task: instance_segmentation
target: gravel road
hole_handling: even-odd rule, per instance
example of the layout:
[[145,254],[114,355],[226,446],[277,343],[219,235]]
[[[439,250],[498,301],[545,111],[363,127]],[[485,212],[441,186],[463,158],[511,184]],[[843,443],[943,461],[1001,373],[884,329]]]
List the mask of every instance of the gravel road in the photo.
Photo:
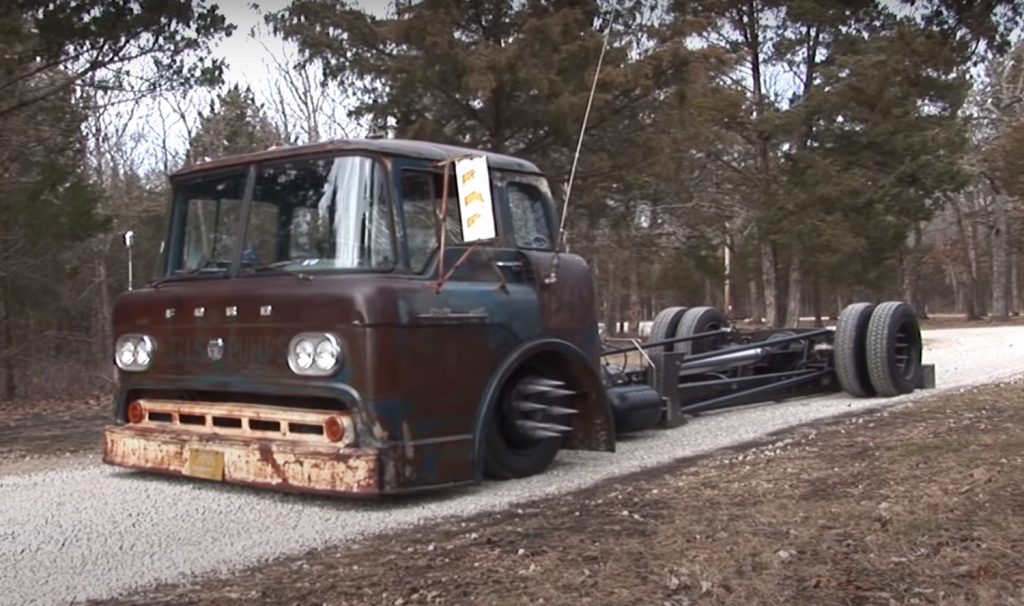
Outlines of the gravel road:
[[[549,473],[522,481],[496,483],[414,499],[369,503],[267,493],[209,483],[161,478],[95,465],[50,471],[0,476],[0,604],[54,604],[108,597],[154,583],[184,580],[187,576],[219,573],[286,555],[328,545],[345,545],[365,536],[444,517],[465,516],[587,486],[604,479],[755,439],[778,430],[836,415],[918,399],[935,392],[922,391],[891,400],[855,399],[840,394],[745,408],[704,416],[674,430],[652,432],[620,442],[616,454],[563,452]],[[936,364],[940,391],[994,382],[1024,373],[1024,327],[929,331],[925,333],[925,361]]]

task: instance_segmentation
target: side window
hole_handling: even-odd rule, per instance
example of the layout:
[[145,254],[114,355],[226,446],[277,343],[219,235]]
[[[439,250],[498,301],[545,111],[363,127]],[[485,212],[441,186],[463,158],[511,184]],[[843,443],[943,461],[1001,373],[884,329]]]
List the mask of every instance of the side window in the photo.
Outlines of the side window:
[[[403,213],[405,218],[406,234],[410,257],[410,264],[413,270],[422,271],[438,246],[438,237],[436,215],[440,208],[441,197],[443,192],[443,176],[439,173],[409,170],[402,172],[400,183]],[[448,213],[445,221],[446,237],[446,245],[462,243],[463,239],[455,181],[452,175],[449,185]]]
[[507,195],[511,214],[514,239],[517,246],[521,248],[550,250],[553,246],[553,241],[551,228],[548,223],[548,217],[546,211],[547,198],[535,185],[519,182],[509,181],[506,186]]

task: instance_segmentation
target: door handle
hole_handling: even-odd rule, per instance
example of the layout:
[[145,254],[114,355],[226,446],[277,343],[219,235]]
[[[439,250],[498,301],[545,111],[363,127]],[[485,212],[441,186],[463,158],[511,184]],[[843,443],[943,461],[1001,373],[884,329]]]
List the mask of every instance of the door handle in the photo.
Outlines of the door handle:
[[504,269],[509,269],[515,271],[522,271],[523,267],[523,263],[519,261],[496,261],[495,264],[498,267]]

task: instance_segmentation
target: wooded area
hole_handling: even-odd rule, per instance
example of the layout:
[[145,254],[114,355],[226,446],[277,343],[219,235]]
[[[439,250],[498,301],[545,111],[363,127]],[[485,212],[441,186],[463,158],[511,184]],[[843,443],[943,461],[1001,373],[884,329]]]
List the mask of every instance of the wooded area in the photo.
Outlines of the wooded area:
[[383,18],[342,0],[295,0],[287,10],[266,13],[260,36],[288,42],[260,77],[264,88],[226,80],[210,49],[235,29],[214,4],[182,0],[23,0],[4,3],[0,32],[0,146],[5,174],[0,197],[0,394],[3,399],[100,389],[112,379],[110,313],[113,299],[128,286],[121,233],[137,233],[135,284],[146,282],[162,237],[168,173],[200,158],[365,134],[372,126],[396,137],[431,139],[525,156],[547,171],[558,199],[565,187],[605,29],[611,33],[579,166],[568,223],[568,247],[589,259],[596,273],[601,319],[609,325],[648,319],[666,305],[712,304],[733,315],[782,327],[805,315],[827,319],[852,300],[907,299],[919,312],[955,312],[973,318],[1015,315],[1024,305],[1021,272],[1024,250],[1024,45],[1020,37],[1022,9],[1014,0],[854,0],[659,0],[394,0]]

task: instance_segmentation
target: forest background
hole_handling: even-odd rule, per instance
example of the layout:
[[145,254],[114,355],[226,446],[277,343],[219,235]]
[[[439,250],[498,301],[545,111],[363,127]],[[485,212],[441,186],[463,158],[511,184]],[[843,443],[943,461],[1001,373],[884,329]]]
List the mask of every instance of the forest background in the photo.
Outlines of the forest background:
[[[563,195],[604,33],[611,33],[573,191],[567,246],[589,260],[595,274],[600,319],[610,328],[651,319],[663,306],[708,304],[726,308],[731,317],[778,326],[794,325],[802,317],[825,322],[851,300],[906,299],[920,314],[955,313],[969,319],[1010,317],[1024,308],[1024,44],[1021,40],[1022,7],[1013,0],[420,0],[369,6],[338,0],[295,0],[285,7],[231,6],[185,0],[0,0],[0,400],[107,389],[112,380],[110,315],[113,301],[129,284],[122,234],[135,232],[135,284],[149,280],[161,240],[171,172],[204,159],[270,147],[363,136],[375,128],[395,137],[438,140],[528,157],[548,174],[558,199]],[[232,77],[225,60],[210,51],[230,37],[257,43],[266,51],[259,72]],[[259,27],[239,30],[227,12],[257,15]]]

